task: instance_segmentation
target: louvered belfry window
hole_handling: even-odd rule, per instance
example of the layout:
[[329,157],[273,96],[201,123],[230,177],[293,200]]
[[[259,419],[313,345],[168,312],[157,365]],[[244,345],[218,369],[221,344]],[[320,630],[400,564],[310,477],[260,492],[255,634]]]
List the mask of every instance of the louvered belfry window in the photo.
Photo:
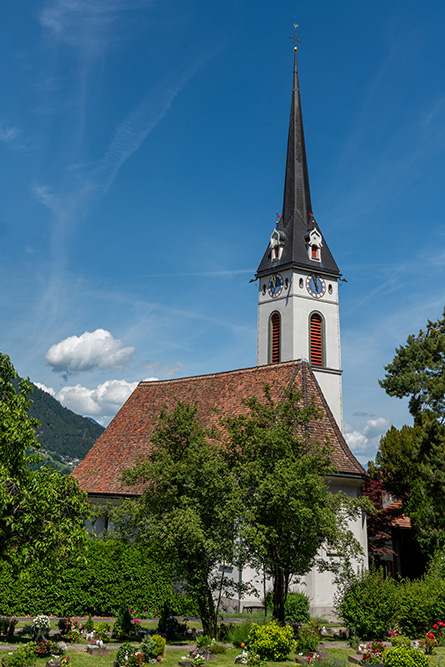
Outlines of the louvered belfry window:
[[310,319],[310,362],[314,365],[323,365],[323,326],[322,317],[317,313],[313,313]]
[[280,357],[281,319],[279,313],[273,313],[271,319],[271,350],[270,359],[271,363],[280,363]]

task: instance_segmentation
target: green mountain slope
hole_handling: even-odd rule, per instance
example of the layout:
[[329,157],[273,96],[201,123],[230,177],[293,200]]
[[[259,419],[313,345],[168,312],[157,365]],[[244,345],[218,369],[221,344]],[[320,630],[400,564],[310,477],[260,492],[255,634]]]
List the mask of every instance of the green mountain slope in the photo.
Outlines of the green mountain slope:
[[41,425],[36,434],[43,449],[55,454],[54,458],[59,461],[62,456],[71,459],[82,459],[103,431],[103,427],[89,419],[76,414],[63,406],[49,394],[34,386],[34,390],[31,397],[33,402],[29,410],[29,415],[38,419]]

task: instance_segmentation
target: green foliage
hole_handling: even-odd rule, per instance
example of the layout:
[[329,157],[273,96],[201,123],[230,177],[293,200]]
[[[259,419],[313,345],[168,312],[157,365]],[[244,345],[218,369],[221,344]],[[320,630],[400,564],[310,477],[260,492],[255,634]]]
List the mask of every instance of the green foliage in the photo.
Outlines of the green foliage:
[[209,647],[210,653],[216,655],[224,654],[226,653],[226,649],[225,645],[220,643],[214,642],[212,642]]
[[31,643],[21,645],[11,653],[13,654],[5,656],[2,661],[5,667],[31,667],[35,664],[36,660],[36,655],[34,649],[34,642],[29,642]]
[[397,615],[399,624],[405,634],[414,639],[425,634],[438,619],[445,618],[445,580],[434,577],[428,576],[420,580],[404,580],[403,585],[399,587],[398,602],[398,610]]
[[84,554],[86,562],[79,563],[74,556],[62,561],[49,572],[45,560],[35,563],[22,570],[21,576],[17,578],[8,563],[0,563],[0,571],[1,611],[7,614],[34,615],[44,612],[60,616],[86,615],[113,616],[117,615],[119,600],[126,598],[131,607],[141,611],[144,605],[153,610],[162,607],[165,600],[170,598],[172,585],[172,573],[167,564],[162,563],[155,559],[150,549],[140,546],[122,543],[116,540],[101,541],[90,538],[86,543]]
[[409,637],[404,635],[397,635],[392,637],[391,638],[391,643],[393,647],[409,646],[411,645],[411,641]]
[[330,459],[331,449],[328,443],[317,441],[311,434],[310,423],[320,417],[314,405],[303,406],[300,395],[294,390],[286,390],[284,400],[274,402],[269,387],[265,386],[263,402],[254,397],[244,401],[250,414],[226,418],[224,422],[227,432],[227,454],[231,469],[235,472],[242,497],[243,517],[240,528],[241,543],[248,549],[245,557],[256,570],[264,570],[273,580],[274,617],[284,624],[284,605],[291,577],[305,574],[316,564],[321,570],[335,567],[334,559],[321,559],[318,555],[323,545],[336,548],[342,553],[345,563],[352,555],[360,552],[360,547],[350,531],[345,528],[345,518],[357,516],[357,508],[352,501],[341,494],[328,493],[326,477],[336,472]]
[[159,656],[163,656],[165,651],[166,639],[157,634],[150,636],[151,635],[146,635],[140,645],[140,649],[143,654],[145,663],[146,662],[152,661]]
[[118,609],[117,624],[119,627],[119,636],[127,636],[133,632],[132,616],[129,610],[128,604],[124,601],[122,601]]
[[116,659],[116,663],[117,667],[122,667],[126,663],[127,659],[135,653],[138,649],[129,642],[124,642],[120,647],[117,652]]
[[437,546],[445,544],[445,516],[441,509],[445,502],[445,420],[445,317],[435,322],[428,321],[426,331],[420,331],[418,336],[410,335],[405,345],[398,348],[392,362],[385,367],[386,375],[380,384],[390,396],[409,397],[409,408],[414,420],[414,426],[400,429],[391,428],[382,440],[376,459],[376,463],[387,489],[404,502],[404,509],[416,530],[418,539],[424,551],[431,555]]
[[84,625],[84,630],[89,633],[90,633],[93,631],[94,627],[94,623],[92,619],[91,613],[89,613],[88,618]]
[[293,632],[292,628],[288,626],[282,627],[275,622],[264,625],[252,624],[249,636],[249,646],[253,653],[259,654],[261,660],[279,661],[285,660],[294,647]]
[[304,626],[299,628],[296,643],[296,649],[297,653],[301,653],[312,652],[316,651],[320,640],[320,635],[316,627],[313,626],[311,627]]
[[390,577],[384,579],[382,570],[371,570],[362,573],[353,579],[344,591],[338,606],[338,613],[350,631],[365,640],[376,639],[386,639],[389,629],[394,626],[397,619],[397,583]]
[[110,626],[108,623],[104,622],[99,622],[95,625],[96,639],[106,642],[104,641],[106,641],[110,639],[111,631]]
[[34,449],[40,446],[33,431],[39,426],[37,420],[28,417],[32,387],[29,380],[19,380],[17,393],[13,383],[17,380],[17,374],[8,356],[0,353],[0,560],[9,559],[13,564],[19,560],[26,563],[45,554],[48,563],[63,560],[69,554],[79,549],[86,537],[85,519],[89,514],[89,505],[86,493],[80,491],[76,480],[61,475],[47,468],[37,471],[31,470],[31,465],[39,461]]
[[289,593],[286,598],[285,607],[285,621],[291,623],[303,623],[310,620],[309,605],[309,597],[305,594],[301,592],[294,593]]
[[101,426],[89,419],[76,414],[63,406],[49,394],[33,385],[33,401],[28,411],[29,416],[38,420],[40,424],[36,433],[38,439],[44,448],[49,450],[56,455],[62,455],[82,459],[105,429]]
[[124,474],[125,484],[143,484],[146,490],[138,499],[128,502],[118,509],[114,518],[115,527],[125,536],[132,536],[142,543],[149,544],[157,551],[160,562],[169,563],[177,578],[186,582],[187,591],[197,602],[204,632],[216,636],[218,604],[222,596],[232,597],[236,584],[218,571],[217,564],[223,562],[236,562],[234,531],[234,524],[238,511],[233,475],[223,456],[221,447],[213,434],[200,425],[197,407],[178,402],[171,412],[163,410],[151,441],[152,449],[146,459]]
[[404,646],[387,649],[383,654],[383,659],[386,667],[428,667],[429,663],[428,658],[419,650],[412,647]]
[[249,637],[249,635],[253,622],[254,621],[246,620],[240,623],[234,623],[229,629],[227,635],[227,641],[232,644],[236,647],[241,647],[241,644],[247,644]]

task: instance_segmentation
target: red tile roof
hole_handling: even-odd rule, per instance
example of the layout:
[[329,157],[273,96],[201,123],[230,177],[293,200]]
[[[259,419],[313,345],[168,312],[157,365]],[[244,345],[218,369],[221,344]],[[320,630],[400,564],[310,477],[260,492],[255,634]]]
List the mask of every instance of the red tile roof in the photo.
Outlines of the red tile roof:
[[120,477],[123,470],[132,466],[138,457],[149,451],[151,438],[155,425],[155,418],[163,407],[174,408],[175,399],[193,404],[197,402],[202,424],[207,427],[218,420],[214,407],[230,416],[249,412],[242,402],[244,398],[255,396],[261,400],[265,383],[270,385],[272,398],[276,401],[282,399],[284,389],[296,384],[306,401],[313,399],[320,410],[322,417],[313,421],[311,430],[314,437],[323,442],[327,437],[333,448],[332,460],[341,475],[365,476],[366,472],[350,451],[339,429],[308,363],[303,360],[237,370],[208,375],[161,381],[141,382],[79,465],[72,474],[79,482],[80,486],[90,494],[134,494],[136,489],[121,486]]

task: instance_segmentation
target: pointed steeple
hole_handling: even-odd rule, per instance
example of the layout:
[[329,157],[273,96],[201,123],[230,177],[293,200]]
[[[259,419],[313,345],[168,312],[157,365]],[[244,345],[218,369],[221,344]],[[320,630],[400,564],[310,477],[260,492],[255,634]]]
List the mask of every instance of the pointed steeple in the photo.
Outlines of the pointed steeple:
[[294,63],[293,82],[289,128],[283,206],[282,222],[285,229],[297,216],[302,223],[310,224],[309,215],[312,211],[304,136],[299,85],[297,61],[297,47],[294,51]]
[[[258,277],[286,268],[306,269],[338,276],[340,272],[312,214],[312,209],[302,115],[297,62],[297,48],[294,47],[294,68],[288,140],[282,215],[278,222],[270,243],[257,270]],[[311,234],[314,230],[318,233],[322,250],[316,266],[310,259],[308,250]],[[280,252],[273,256],[274,247],[280,247]]]

